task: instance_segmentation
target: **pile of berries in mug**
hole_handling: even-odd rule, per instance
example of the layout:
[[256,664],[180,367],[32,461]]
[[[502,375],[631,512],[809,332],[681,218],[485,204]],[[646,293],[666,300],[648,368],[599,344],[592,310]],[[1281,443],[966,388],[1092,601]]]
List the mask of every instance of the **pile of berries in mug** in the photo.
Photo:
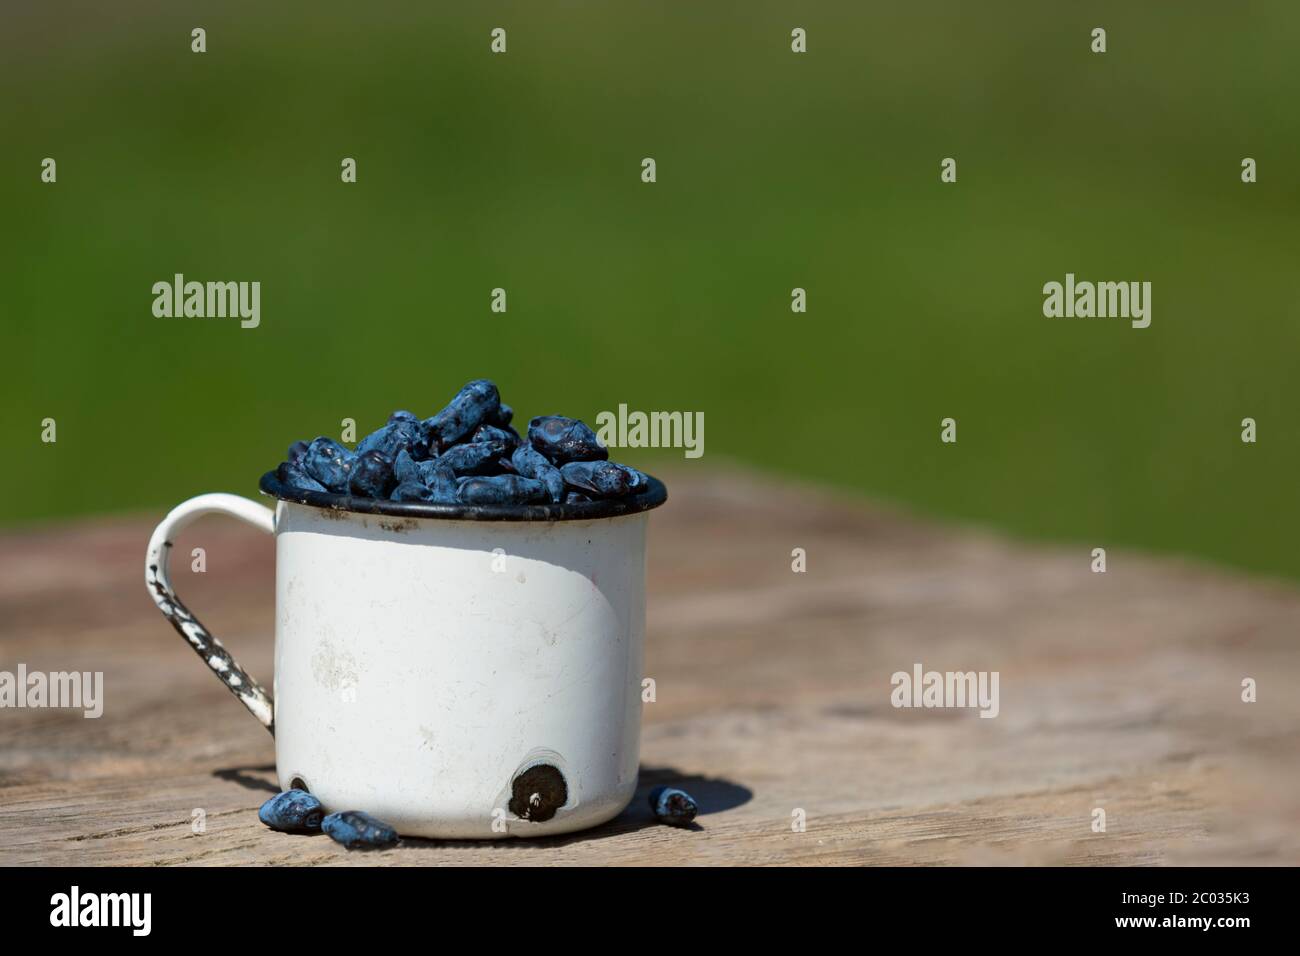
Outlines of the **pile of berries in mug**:
[[630,467],[608,460],[608,452],[589,426],[578,420],[561,416],[542,416],[531,419],[525,438],[512,429],[513,410],[501,402],[497,386],[489,380],[474,380],[465,385],[443,410],[424,420],[407,411],[394,411],[385,425],[362,440],[352,452],[327,437],[295,442],[276,472],[279,481],[290,488],[404,502],[426,502],[469,505],[490,504],[578,503],[638,494],[647,488],[647,476]]

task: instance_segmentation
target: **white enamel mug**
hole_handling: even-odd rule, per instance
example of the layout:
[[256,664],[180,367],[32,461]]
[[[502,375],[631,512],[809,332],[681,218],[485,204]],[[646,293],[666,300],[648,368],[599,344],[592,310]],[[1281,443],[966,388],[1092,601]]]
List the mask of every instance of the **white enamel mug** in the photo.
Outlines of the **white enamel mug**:
[[[289,489],[268,472],[260,490],[278,499],[275,511],[236,495],[208,493],[173,508],[152,535],[146,562],[147,586],[158,607],[214,672],[275,737],[278,786],[304,788],[318,797],[327,811],[365,810],[409,836],[482,839],[564,833],[608,822],[627,806],[637,785],[645,606],[645,548],[648,511],[667,500],[659,480],[634,497],[570,505],[478,506],[400,503]],[[230,514],[276,536],[276,605],[274,699],[257,684],[175,596],[167,569],[172,542],[182,528],[203,514]]]

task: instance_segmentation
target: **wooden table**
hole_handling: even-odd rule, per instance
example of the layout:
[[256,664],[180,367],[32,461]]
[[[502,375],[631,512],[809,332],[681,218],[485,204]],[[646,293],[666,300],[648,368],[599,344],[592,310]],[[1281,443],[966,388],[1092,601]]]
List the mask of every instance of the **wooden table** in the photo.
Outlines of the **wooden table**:
[[[672,498],[651,522],[647,671],[657,682],[657,701],[645,707],[641,789],[632,807],[607,826],[567,837],[490,844],[412,840],[381,855],[350,854],[327,839],[278,835],[257,823],[256,808],[274,788],[272,740],[207,672],[152,606],[142,582],[142,558],[155,516],[53,526],[0,536],[0,670],[104,671],[106,704],[100,720],[65,710],[0,709],[0,864],[828,864],[999,863],[1003,864],[1300,863],[1300,657],[1296,650],[1300,589],[1188,563],[1109,550],[1107,573],[1090,571],[1092,541],[1069,547],[1035,547],[737,473],[685,469],[667,476]],[[178,591],[253,673],[270,682],[273,550],[261,535],[214,517],[199,522],[176,542]],[[935,670],[998,670],[1001,713],[988,720],[969,710],[894,709],[889,677],[916,662]],[[699,829],[682,831],[653,824],[643,798],[652,784],[677,782],[700,799]],[[204,546],[208,571],[193,574],[179,558]],[[791,550],[807,551],[807,573],[791,572]],[[1245,677],[1258,681],[1258,702],[1240,700]],[[1093,832],[1094,807],[1106,810],[1106,831]],[[205,812],[205,832],[191,832],[194,809]],[[797,808],[807,815],[803,833],[791,827]]]

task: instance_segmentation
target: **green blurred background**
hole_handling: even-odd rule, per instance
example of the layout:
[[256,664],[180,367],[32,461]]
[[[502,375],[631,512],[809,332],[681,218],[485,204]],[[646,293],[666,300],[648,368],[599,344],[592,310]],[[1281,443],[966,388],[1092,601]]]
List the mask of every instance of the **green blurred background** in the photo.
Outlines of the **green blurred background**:
[[[616,457],[659,470],[738,461],[1032,537],[1186,553],[1265,572],[1299,577],[1293,482],[1300,456],[1296,259],[1300,169],[1297,3],[668,3],[654,2],[391,4],[45,3],[0,14],[0,315],[5,368],[0,394],[7,457],[0,475],[0,521],[7,523],[164,507],[203,490],[248,492],[294,438],[337,433],[345,416],[366,433],[396,407],[432,415],[467,378],[491,376],[520,416],[560,412],[588,418],[616,406],[705,412],[705,457],[620,451]],[[1045,319],[1040,288],[1070,271],[1083,279],[1152,281],[1152,327],[1136,331],[1124,320]],[[179,271],[194,280],[260,280],[263,322],[153,318],[151,285]],[[508,54],[489,53],[489,30],[507,28]],[[958,419],[958,444],[939,443],[942,417]],[[958,159],[958,183],[940,184],[940,159]],[[342,157],[358,159],[358,184],[340,183]],[[509,313],[489,312],[490,289],[507,289]],[[808,314],[790,313],[790,290],[808,289]],[[1092,27],[1108,29],[1108,53],[1089,52]],[[790,53],[792,27],[807,29],[809,53]],[[1259,161],[1258,184],[1239,181],[1244,156]],[[1244,416],[1259,421],[1258,444],[1239,441]],[[58,444],[40,443],[40,421],[58,420]],[[640,183],[640,160],[657,159],[658,183]],[[38,180],[45,156],[58,160],[58,184]],[[207,54],[190,53],[192,27],[207,29]]]

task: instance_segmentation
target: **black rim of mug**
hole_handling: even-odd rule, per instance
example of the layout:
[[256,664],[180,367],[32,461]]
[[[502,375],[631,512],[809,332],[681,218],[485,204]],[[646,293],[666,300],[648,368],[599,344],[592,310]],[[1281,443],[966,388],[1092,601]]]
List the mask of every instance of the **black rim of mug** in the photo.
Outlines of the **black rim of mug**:
[[264,494],[282,500],[333,511],[427,519],[491,521],[545,521],[588,520],[629,515],[644,512],[662,505],[667,499],[667,487],[658,479],[647,474],[648,486],[642,493],[618,498],[608,498],[579,503],[503,505],[446,504],[418,502],[399,502],[293,488],[282,483],[272,470],[261,477],[259,488]]

